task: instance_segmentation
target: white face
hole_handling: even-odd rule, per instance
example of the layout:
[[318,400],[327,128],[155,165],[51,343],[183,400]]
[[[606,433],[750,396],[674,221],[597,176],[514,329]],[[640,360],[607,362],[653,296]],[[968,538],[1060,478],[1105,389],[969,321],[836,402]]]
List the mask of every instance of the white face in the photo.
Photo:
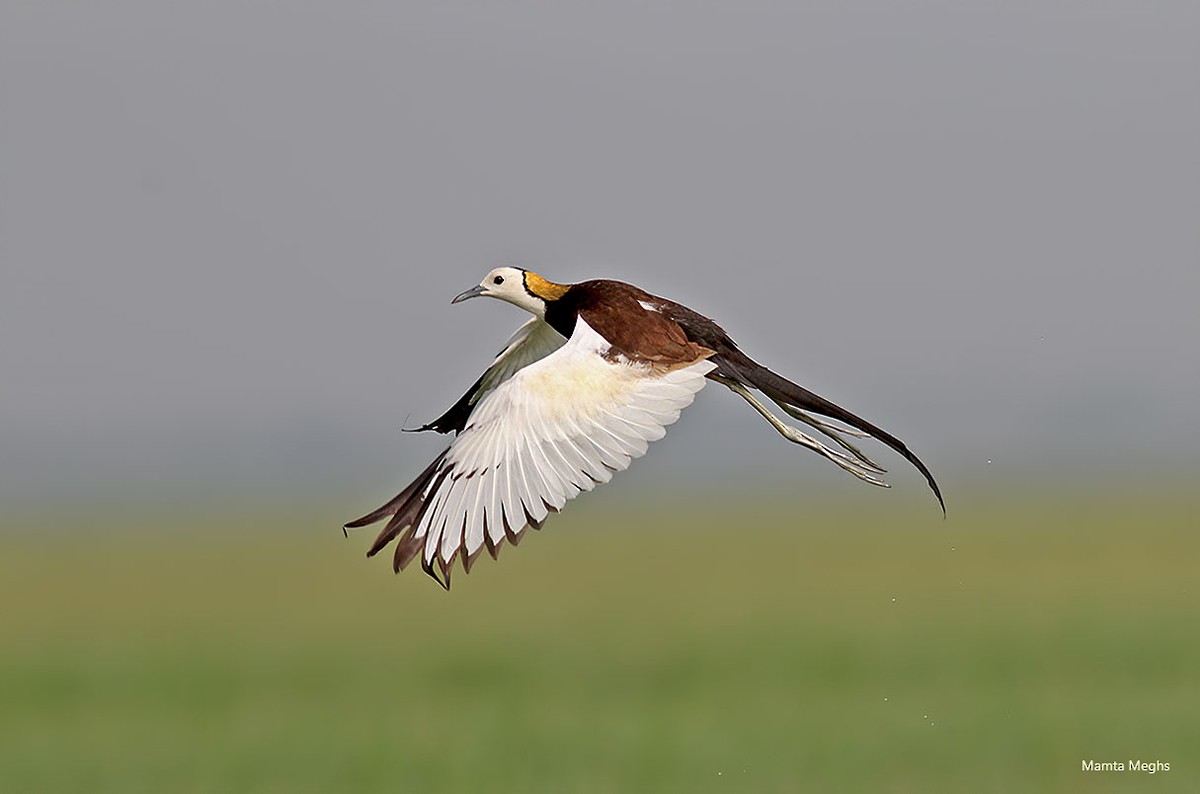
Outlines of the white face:
[[543,300],[530,294],[525,288],[523,271],[512,267],[502,267],[491,270],[477,287],[462,294],[456,300],[480,296],[494,297],[511,303],[541,318],[545,315],[546,305]]

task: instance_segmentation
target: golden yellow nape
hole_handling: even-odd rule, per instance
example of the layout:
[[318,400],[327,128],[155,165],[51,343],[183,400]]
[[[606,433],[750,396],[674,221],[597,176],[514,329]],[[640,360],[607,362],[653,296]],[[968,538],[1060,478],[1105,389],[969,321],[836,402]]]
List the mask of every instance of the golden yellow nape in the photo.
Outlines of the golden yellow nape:
[[551,282],[531,271],[524,271],[525,288],[532,294],[544,300],[556,300],[562,297],[568,290],[567,286]]

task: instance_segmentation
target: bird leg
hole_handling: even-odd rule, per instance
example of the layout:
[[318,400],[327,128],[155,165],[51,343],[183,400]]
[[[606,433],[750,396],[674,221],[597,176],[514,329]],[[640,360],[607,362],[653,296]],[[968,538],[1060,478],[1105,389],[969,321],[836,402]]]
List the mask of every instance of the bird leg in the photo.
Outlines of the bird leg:
[[[796,428],[787,425],[770,412],[748,389],[736,381],[722,377],[717,379],[748,402],[757,411],[782,435],[788,440],[816,452],[858,478],[868,483],[882,487],[891,487],[875,475],[883,470],[868,460],[860,460],[828,447]],[[813,422],[808,423],[828,434],[828,430]]]
[[886,473],[886,470],[869,458],[854,444],[842,437],[843,434],[859,438],[871,438],[870,434],[859,430],[842,427],[826,421],[778,400],[773,400],[776,404],[790,416],[812,426],[825,435],[833,440],[857,458],[869,468],[879,473]]
[[[784,402],[772,399],[772,401],[791,416],[810,425],[827,434],[843,434],[858,438],[871,438],[870,434],[856,429],[841,426],[809,414]],[[831,438],[837,439],[837,435],[830,435]]]

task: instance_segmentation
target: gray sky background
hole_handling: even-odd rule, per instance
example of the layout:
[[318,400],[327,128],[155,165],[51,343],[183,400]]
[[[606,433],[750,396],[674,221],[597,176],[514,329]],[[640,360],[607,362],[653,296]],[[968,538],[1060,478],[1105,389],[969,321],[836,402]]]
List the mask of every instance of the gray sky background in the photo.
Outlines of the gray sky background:
[[[461,394],[523,316],[499,302],[447,303],[496,264],[523,264],[559,282],[613,276],[687,303],[720,321],[753,357],[902,436],[934,468],[946,490],[1006,473],[1200,470],[1200,3],[1038,2],[611,3],[5,2],[0,8],[0,492],[4,504],[72,496],[292,487],[384,498],[422,467],[444,439],[401,436],[396,428],[432,418]],[[781,479],[821,486],[850,478],[779,438],[735,396],[713,386],[634,472],[727,478],[775,467]],[[897,483],[916,493],[921,480],[888,455]]]

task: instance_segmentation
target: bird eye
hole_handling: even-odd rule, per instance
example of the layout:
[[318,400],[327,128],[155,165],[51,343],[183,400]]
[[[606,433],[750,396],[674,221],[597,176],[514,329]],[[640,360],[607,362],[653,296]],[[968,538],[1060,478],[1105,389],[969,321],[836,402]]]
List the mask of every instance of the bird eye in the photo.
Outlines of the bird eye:
[[504,283],[504,278],[501,276],[496,276],[493,280],[493,284],[500,285]]

